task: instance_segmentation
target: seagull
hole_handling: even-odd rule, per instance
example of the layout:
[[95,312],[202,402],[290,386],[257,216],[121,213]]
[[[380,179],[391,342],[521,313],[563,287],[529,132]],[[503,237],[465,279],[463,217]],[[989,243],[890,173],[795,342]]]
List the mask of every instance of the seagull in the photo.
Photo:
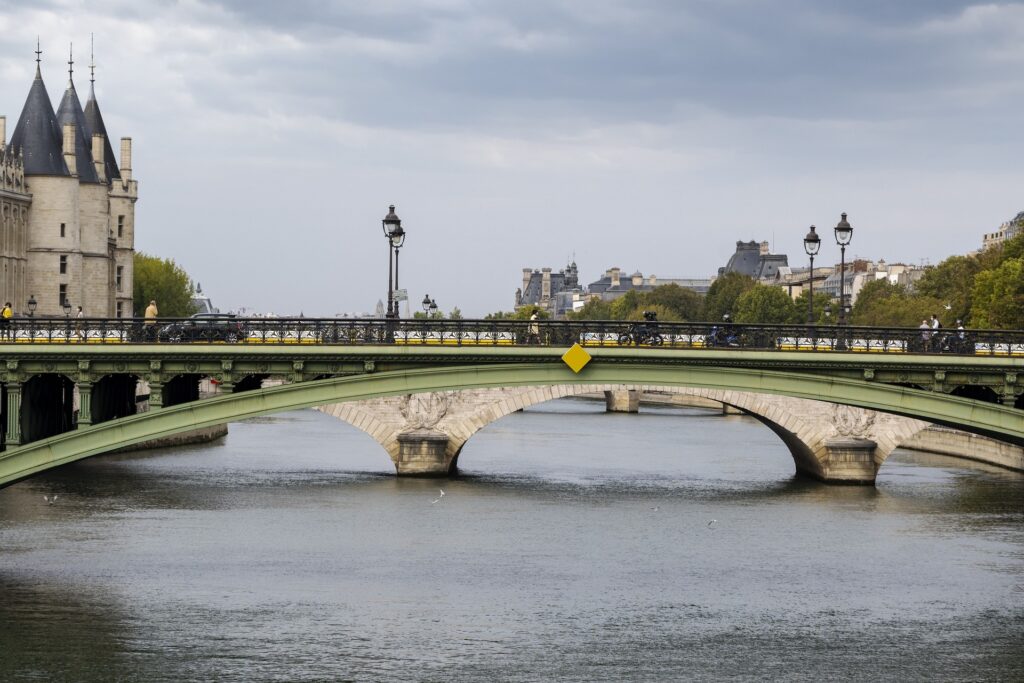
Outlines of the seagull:
[[57,500],[58,496],[59,495],[55,494],[51,497],[47,495],[44,494],[43,498],[48,504],[52,505]]
[[715,519],[713,519],[709,521],[707,525],[709,528],[713,526],[718,521]]
[[658,505],[650,508],[653,511],[658,511],[659,509]]
[[430,504],[435,504],[441,500],[445,495],[445,493],[443,489],[439,489],[440,494],[439,497],[430,502],[432,503]]

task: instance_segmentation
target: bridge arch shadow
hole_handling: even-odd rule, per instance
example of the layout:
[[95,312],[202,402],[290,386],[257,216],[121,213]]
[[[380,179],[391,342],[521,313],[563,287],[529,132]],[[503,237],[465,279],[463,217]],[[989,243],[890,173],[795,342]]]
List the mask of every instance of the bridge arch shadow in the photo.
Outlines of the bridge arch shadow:
[[[594,362],[578,375],[559,363],[542,362],[417,368],[317,380],[219,396],[115,420],[27,444],[0,454],[0,486],[32,474],[89,456],[152,439],[245,418],[308,407],[392,396],[492,387],[542,387],[552,392],[549,397],[570,394],[552,387],[596,388],[602,386],[685,387],[700,391],[747,392],[825,401],[881,411],[941,424],[1024,445],[1024,425],[1019,412],[1010,407],[993,405],[933,392],[927,392],[862,381],[782,371],[696,366],[667,366],[627,362]],[[798,433],[801,426],[786,422],[787,417],[765,410],[764,417],[788,431]],[[723,402],[747,409],[736,395]],[[813,467],[815,462],[804,453],[797,462]],[[506,414],[521,407],[513,403],[503,408]],[[831,480],[833,462],[822,478]]]

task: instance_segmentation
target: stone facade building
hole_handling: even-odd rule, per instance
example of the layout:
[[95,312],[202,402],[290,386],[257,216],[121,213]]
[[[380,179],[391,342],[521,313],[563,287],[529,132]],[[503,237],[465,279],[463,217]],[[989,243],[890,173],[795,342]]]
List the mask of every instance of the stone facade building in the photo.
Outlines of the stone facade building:
[[0,215],[3,224],[0,239],[0,304],[9,300],[17,313],[28,314],[28,298],[36,299],[36,316],[63,316],[65,301],[75,308],[82,306],[86,317],[131,317],[132,311],[134,236],[134,206],[137,199],[137,182],[131,176],[131,138],[120,139],[120,167],[114,155],[92,85],[86,107],[82,107],[69,71],[68,85],[56,112],[51,105],[37,58],[36,75],[9,143],[6,136],[6,117],[0,115]]

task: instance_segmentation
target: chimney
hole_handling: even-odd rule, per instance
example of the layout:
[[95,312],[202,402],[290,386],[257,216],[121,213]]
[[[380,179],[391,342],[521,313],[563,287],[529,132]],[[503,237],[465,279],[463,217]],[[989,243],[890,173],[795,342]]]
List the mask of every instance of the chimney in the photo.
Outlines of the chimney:
[[62,149],[64,160],[69,171],[72,176],[78,176],[75,149],[76,129],[74,124],[65,124],[63,127],[63,138]]
[[611,287],[620,287],[620,275],[621,269],[617,267],[612,267],[609,272],[611,280]]
[[94,134],[92,137],[92,161],[100,182],[106,183],[107,179],[105,175],[104,150],[105,136],[101,134]]
[[770,247],[768,241],[762,241],[759,246],[759,255],[763,256],[770,254]]
[[5,148],[6,144],[6,116],[0,116],[0,149]]
[[132,162],[132,139],[129,137],[123,137],[121,140],[121,151],[120,172],[122,181],[126,183],[131,180]]
[[641,273],[637,271],[632,277],[632,285],[638,288],[642,286],[643,282],[643,277]]
[[551,275],[552,269],[549,267],[542,269],[542,287],[541,296],[542,300],[548,300],[551,296]]
[[657,280],[656,276],[653,274],[649,276],[648,280],[648,284],[652,287],[658,286],[657,285]]
[[522,294],[525,296],[530,282],[532,271],[530,268],[523,268],[523,277]]

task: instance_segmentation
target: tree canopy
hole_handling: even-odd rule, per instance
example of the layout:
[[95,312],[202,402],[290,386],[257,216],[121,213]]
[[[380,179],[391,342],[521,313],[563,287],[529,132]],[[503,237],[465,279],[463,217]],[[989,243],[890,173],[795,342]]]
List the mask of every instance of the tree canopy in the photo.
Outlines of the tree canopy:
[[755,286],[755,281],[751,277],[734,272],[725,274],[719,277],[712,283],[704,300],[703,317],[705,321],[718,321],[727,313],[734,317],[736,313],[736,304],[741,295]]
[[156,301],[160,316],[165,317],[184,317],[192,315],[195,311],[192,302],[194,286],[187,273],[171,259],[164,259],[136,251],[133,262],[133,304],[135,317],[142,317],[150,301]]
[[786,291],[779,287],[760,284],[756,284],[751,288],[746,290],[736,299],[734,321],[741,323],[783,324],[797,322],[799,315],[795,304]]

